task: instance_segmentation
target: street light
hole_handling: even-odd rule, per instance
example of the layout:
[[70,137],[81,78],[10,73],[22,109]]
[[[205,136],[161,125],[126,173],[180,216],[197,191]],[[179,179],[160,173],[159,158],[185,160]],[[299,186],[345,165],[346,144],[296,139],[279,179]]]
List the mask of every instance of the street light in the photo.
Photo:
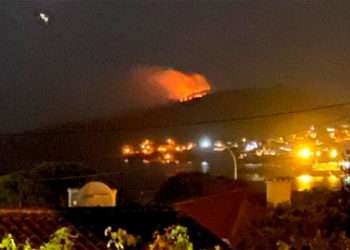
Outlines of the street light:
[[233,150],[233,149],[232,145],[229,145],[224,143],[220,141],[215,143],[214,148],[215,151],[225,151],[225,150],[229,152],[233,162],[234,172],[234,180],[236,180],[238,179],[237,162],[237,158]]
[[304,147],[300,149],[297,153],[297,155],[300,157],[298,158],[307,159],[311,158],[313,153],[310,148],[306,147]]
[[199,144],[200,148],[205,149],[207,149],[211,147],[212,145],[212,144],[211,140],[207,137],[204,137],[200,139]]
[[329,153],[330,158],[333,159],[337,158],[338,156],[338,151],[336,149],[332,149]]

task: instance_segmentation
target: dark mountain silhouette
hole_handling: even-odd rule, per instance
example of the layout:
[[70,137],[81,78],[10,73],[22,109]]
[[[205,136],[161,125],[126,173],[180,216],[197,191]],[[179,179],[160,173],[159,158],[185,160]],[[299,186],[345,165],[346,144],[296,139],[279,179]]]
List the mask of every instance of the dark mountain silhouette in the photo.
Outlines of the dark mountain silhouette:
[[259,88],[235,90],[212,93],[204,98],[186,103],[173,103],[155,108],[143,110],[135,110],[106,119],[68,123],[25,132],[21,134],[2,137],[1,144],[0,157],[3,169],[15,168],[14,162],[21,162],[49,160],[84,160],[108,158],[118,158],[121,144],[138,142],[143,138],[163,139],[168,136],[173,136],[181,140],[189,140],[196,141],[200,136],[207,135],[215,138],[232,139],[244,136],[262,138],[274,136],[281,136],[300,131],[307,128],[312,124],[323,125],[346,119],[346,108],[342,108],[278,116],[256,119],[249,119],[231,122],[209,122],[217,120],[224,120],[289,111],[293,111],[336,103],[340,101],[330,94],[321,96],[310,90],[303,90],[281,86],[276,86],[269,88]]

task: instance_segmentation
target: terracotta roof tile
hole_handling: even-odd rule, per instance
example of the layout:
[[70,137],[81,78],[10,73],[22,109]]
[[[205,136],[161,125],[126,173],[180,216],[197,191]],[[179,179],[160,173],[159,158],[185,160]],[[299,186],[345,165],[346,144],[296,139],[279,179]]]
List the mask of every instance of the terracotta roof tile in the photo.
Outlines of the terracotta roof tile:
[[244,207],[246,199],[245,192],[239,191],[229,191],[223,193],[201,197],[173,204],[176,210],[186,215],[191,217],[200,224],[208,229],[213,233],[222,238],[232,239],[240,221],[240,214]]
[[36,248],[43,243],[48,241],[51,234],[63,226],[69,227],[74,235],[79,235],[75,242],[74,249],[79,250],[96,250],[105,249],[107,240],[103,234],[104,230],[107,226],[111,226],[115,229],[119,228],[123,228],[136,235],[140,235],[144,241],[151,240],[153,232],[174,224],[180,224],[188,227],[191,238],[196,245],[202,248],[219,244],[224,247],[226,245],[217,237],[188,217],[179,217],[177,213],[173,210],[168,208],[132,208],[127,207],[125,208],[80,208],[56,210],[44,209],[0,209],[0,237],[10,232],[18,242],[24,243],[26,239],[29,239],[32,245]]
[[74,235],[79,235],[76,240],[74,249],[85,250],[87,249],[92,250],[97,250],[101,248],[96,244],[100,243],[103,244],[99,238],[93,236],[93,241],[84,235],[94,235],[86,232],[82,233],[59,213],[53,210],[33,209],[0,209],[0,235],[2,236],[11,232],[17,242],[24,243],[28,238],[33,246],[37,247],[50,239],[50,235],[63,226],[69,227]]

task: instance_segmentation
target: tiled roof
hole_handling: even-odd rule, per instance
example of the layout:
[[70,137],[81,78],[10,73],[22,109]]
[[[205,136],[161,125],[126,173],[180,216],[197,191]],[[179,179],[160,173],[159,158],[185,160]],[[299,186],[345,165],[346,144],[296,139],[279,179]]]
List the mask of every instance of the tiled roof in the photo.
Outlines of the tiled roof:
[[67,227],[71,229],[73,234],[77,236],[74,242],[75,242],[74,249],[79,250],[96,250],[105,248],[105,243],[100,239],[96,237],[91,233],[87,231],[80,232],[76,227],[57,211],[44,209],[0,209],[0,236],[10,233],[14,236],[16,242],[23,243],[28,239],[33,246],[37,247],[43,243],[49,241],[51,234],[61,227]]
[[208,229],[213,233],[221,238],[225,238],[232,241],[241,221],[241,213],[245,211],[246,197],[245,191],[228,191],[223,193],[197,198],[174,204],[176,210],[192,218],[200,224]]
[[113,229],[124,228],[130,233],[141,236],[145,242],[150,241],[155,230],[160,230],[168,226],[175,224],[180,224],[186,226],[189,230],[190,237],[195,246],[195,249],[201,249],[217,245],[221,245],[225,249],[225,244],[217,237],[201,226],[190,218],[180,216],[173,210],[169,208],[138,207],[110,208],[99,208],[76,208],[56,210],[44,209],[0,209],[0,237],[10,232],[14,237],[17,242],[24,243],[28,238],[34,247],[36,247],[49,240],[51,234],[61,227],[67,227],[71,229],[73,234],[78,236],[75,240],[74,250],[91,250],[106,249],[107,240],[103,234],[105,228],[111,225]]

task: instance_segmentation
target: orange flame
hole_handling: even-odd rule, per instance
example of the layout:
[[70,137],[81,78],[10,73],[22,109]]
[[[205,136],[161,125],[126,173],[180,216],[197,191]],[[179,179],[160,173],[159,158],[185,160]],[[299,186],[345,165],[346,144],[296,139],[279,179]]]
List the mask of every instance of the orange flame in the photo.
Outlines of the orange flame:
[[167,99],[179,101],[188,101],[192,99],[199,98],[205,96],[209,92],[211,88],[209,83],[206,78],[202,75],[198,73],[193,73],[189,74],[178,71],[174,69],[169,68],[155,67],[148,67],[146,68],[139,69],[138,76],[142,76],[147,83],[154,84],[156,88],[160,88],[167,96]]

